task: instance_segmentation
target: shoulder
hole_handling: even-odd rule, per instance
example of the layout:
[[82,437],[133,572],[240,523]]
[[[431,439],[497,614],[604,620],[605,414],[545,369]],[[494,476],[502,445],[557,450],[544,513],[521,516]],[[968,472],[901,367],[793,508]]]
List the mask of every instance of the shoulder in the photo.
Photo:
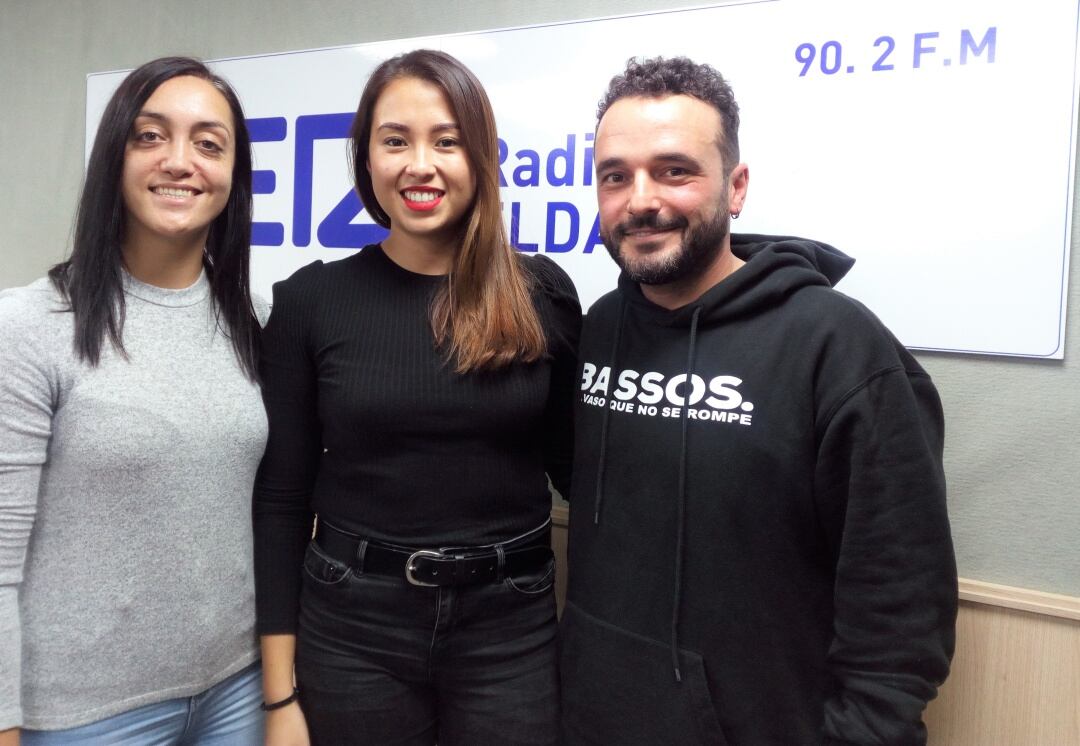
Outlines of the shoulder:
[[282,295],[289,296],[301,293],[313,284],[317,283],[325,265],[321,260],[317,260],[302,267],[294,272],[287,278],[273,283],[272,301],[275,306],[279,304]]
[[47,277],[41,277],[27,285],[19,287],[0,289],[0,305],[7,308],[16,307],[39,308],[46,311],[53,310],[63,310],[66,306],[59,292],[51,280]]
[[297,337],[313,333],[329,320],[336,318],[344,309],[361,307],[366,302],[365,283],[378,282],[372,270],[371,252],[366,249],[343,259],[329,262],[317,260],[302,267],[285,279],[274,283],[271,310],[264,328],[271,340],[282,333]]
[[800,331],[804,339],[818,348],[811,356],[817,359],[816,369],[827,388],[846,385],[857,389],[884,376],[898,376],[912,382],[917,379],[929,382],[929,375],[912,354],[873,311],[860,301],[828,287],[812,287],[796,293],[791,300],[793,313],[804,319],[805,328]]
[[573,314],[580,322],[581,309],[576,287],[566,271],[550,258],[542,255],[527,255],[518,253],[519,263],[527,277],[534,303],[538,305],[548,305]]
[[47,277],[38,279],[26,286],[0,290],[0,330],[7,332],[24,329],[31,329],[41,332],[46,327],[70,326],[69,308],[51,281]]
[[540,254],[529,255],[518,252],[519,265],[536,286],[543,292],[550,294],[557,293],[570,294],[577,298],[576,289],[568,273],[552,259]]
[[47,368],[71,356],[71,347],[74,330],[74,318],[59,293],[48,278],[42,278],[24,287],[0,290],[0,369],[8,369],[13,365]]
[[562,350],[568,355],[575,356],[582,322],[581,308],[576,289],[568,274],[554,261],[543,255],[525,255],[517,253],[519,264],[526,275],[534,305],[549,341],[549,350]]
[[618,311],[623,301],[621,295],[621,291],[617,289],[613,289],[600,297],[591,305],[587,312],[586,319],[589,324],[603,323],[614,316]]
[[285,308],[291,311],[312,306],[313,302],[323,297],[326,284],[333,274],[332,268],[336,262],[325,263],[321,260],[316,260],[298,269],[285,279],[275,282],[272,287],[272,309],[278,316]]
[[351,285],[359,278],[367,277],[380,265],[377,246],[373,245],[342,259],[328,262],[316,260],[300,268],[287,278],[273,284],[273,304],[276,308],[283,298],[295,298],[300,297],[319,298],[322,293],[344,284]]
[[881,320],[863,303],[830,287],[824,286],[810,286],[793,293],[784,305],[784,313],[797,320],[824,333],[834,333],[854,343],[881,343],[891,347],[896,340]]
[[259,306],[253,296],[253,306],[263,328],[263,337],[264,345],[272,345],[272,340],[284,333],[290,336],[296,336],[307,325],[305,320],[309,314],[310,299],[318,296],[316,284],[323,265],[322,261],[315,261],[297,270],[287,278],[273,283],[271,309],[266,321],[263,320]]

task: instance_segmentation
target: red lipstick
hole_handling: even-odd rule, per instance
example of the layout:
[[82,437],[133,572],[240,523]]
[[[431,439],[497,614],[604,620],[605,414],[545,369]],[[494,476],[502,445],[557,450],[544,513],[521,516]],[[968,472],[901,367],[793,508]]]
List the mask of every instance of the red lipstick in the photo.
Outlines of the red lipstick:
[[412,210],[422,212],[432,211],[440,204],[445,192],[441,190],[429,187],[418,186],[405,188],[400,192],[406,207]]

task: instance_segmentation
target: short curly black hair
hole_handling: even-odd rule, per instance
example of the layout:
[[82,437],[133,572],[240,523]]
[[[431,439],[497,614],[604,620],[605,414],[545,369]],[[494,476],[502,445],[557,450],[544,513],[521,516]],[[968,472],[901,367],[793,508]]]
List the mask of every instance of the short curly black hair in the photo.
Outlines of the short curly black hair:
[[694,97],[714,107],[721,117],[722,128],[718,135],[718,143],[723,159],[725,171],[729,172],[739,161],[738,131],[739,127],[739,108],[730,86],[719,72],[707,64],[698,64],[685,57],[657,58],[630,58],[623,73],[612,78],[605,94],[598,104],[597,124],[611,106],[620,99],[628,97],[659,97],[682,94]]

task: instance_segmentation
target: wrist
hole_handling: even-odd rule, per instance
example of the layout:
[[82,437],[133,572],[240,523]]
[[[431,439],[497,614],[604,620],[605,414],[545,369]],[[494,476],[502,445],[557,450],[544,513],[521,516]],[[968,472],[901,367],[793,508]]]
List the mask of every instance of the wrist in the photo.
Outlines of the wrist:
[[283,708],[297,701],[299,696],[299,688],[293,687],[292,692],[284,697],[268,701],[264,701],[260,708],[265,712],[269,712]]

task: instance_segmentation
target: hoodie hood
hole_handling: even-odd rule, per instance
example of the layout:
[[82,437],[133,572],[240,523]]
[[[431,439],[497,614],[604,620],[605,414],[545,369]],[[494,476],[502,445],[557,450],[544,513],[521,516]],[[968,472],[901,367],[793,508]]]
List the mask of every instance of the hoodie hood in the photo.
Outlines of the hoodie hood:
[[639,284],[622,273],[618,281],[618,289],[626,301],[645,310],[656,323],[669,326],[689,326],[695,313],[699,312],[699,323],[707,325],[756,313],[765,308],[779,305],[796,290],[809,286],[835,286],[853,266],[855,260],[827,244],[803,238],[754,234],[731,234],[731,252],[747,263],[727,277],[696,300],[678,309],[668,310],[655,305],[642,294]]

